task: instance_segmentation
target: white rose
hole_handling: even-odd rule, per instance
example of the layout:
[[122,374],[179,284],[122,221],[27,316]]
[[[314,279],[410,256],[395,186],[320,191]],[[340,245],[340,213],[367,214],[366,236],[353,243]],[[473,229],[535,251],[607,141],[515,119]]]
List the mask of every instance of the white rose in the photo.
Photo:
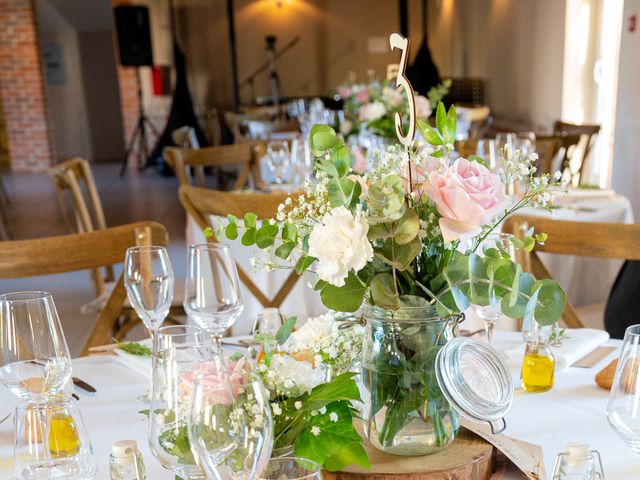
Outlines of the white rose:
[[314,227],[309,238],[309,255],[318,258],[318,263],[316,271],[320,279],[338,287],[344,286],[349,270],[360,271],[373,257],[373,249],[367,238],[369,226],[359,207],[354,217],[346,207],[340,206],[329,211],[322,219],[322,223]]
[[289,351],[297,351],[307,349],[312,349],[331,338],[336,323],[334,317],[328,313],[320,316],[309,318],[300,328],[292,333],[285,344],[285,348]]
[[366,104],[361,107],[359,113],[359,119],[362,121],[366,121],[368,122],[376,120],[382,117],[386,114],[386,108],[384,104],[376,101],[376,102]]
[[429,100],[425,97],[420,95],[415,96],[416,115],[420,118],[427,118],[431,115],[432,111]]

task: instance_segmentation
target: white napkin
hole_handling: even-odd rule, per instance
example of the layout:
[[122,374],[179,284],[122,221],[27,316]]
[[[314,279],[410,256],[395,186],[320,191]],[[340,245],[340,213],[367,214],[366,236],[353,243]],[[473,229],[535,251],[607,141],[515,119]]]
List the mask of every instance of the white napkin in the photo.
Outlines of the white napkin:
[[[582,329],[567,329],[562,340],[562,345],[558,347],[552,347],[552,352],[556,361],[556,372],[570,366],[594,350],[609,339],[609,335],[606,331],[593,329],[584,328]],[[525,351],[525,341],[517,347],[507,350],[504,352],[507,357],[507,365],[511,367],[521,367]]]
[[[148,356],[132,355],[118,348],[114,349],[116,356],[114,358],[117,362],[147,378],[151,379],[152,371],[152,359]],[[146,340],[139,343],[141,343],[150,346],[151,340]]]

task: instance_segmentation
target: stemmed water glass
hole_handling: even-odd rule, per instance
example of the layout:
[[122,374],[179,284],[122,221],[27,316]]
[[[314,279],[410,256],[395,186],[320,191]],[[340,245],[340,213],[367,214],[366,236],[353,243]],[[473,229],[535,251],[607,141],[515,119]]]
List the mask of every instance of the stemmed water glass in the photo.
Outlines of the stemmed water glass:
[[[495,323],[499,320],[502,314],[500,299],[496,296],[494,292],[491,292],[488,305],[474,305],[474,311],[484,322],[487,342],[491,345]],[[516,251],[511,239],[512,235],[500,233],[491,233],[479,246],[477,252],[481,256],[485,255],[485,249],[496,249],[503,257],[508,258],[513,262],[517,262]]]
[[[124,268],[124,283],[129,301],[137,314],[147,328],[152,340],[152,345],[155,345],[155,335],[169,313],[173,297],[174,277],[173,272],[166,249],[161,246],[138,246],[129,248],[126,253]],[[137,398],[143,402],[149,402],[149,396],[148,392]]]
[[161,246],[138,246],[129,248],[126,253],[124,271],[124,282],[129,301],[137,314],[147,328],[152,339],[169,313],[173,297],[174,276],[166,249]]
[[291,160],[288,143],[285,139],[281,141],[272,141],[267,144],[267,163],[269,168],[273,173],[276,184],[281,185],[283,182],[284,175],[290,164]]
[[252,370],[250,361],[241,354],[237,357],[225,358],[221,352],[224,363],[212,363],[200,373],[193,383],[189,429],[189,438],[191,449],[198,464],[209,479],[250,480],[261,478],[270,458],[273,445],[273,424],[269,401],[269,396],[258,374]]
[[634,325],[627,328],[625,335],[616,370],[607,408],[607,416],[609,424],[614,431],[631,449],[635,454],[640,455],[640,331],[640,325]]
[[216,347],[221,350],[221,338],[227,329],[233,325],[243,310],[243,303],[241,298],[237,268],[229,247],[223,244],[215,243],[193,245],[189,247],[185,286],[184,309],[188,316],[201,328],[210,334]]
[[0,296],[0,382],[7,386],[18,397],[33,403],[43,403],[63,390],[65,385],[71,376],[72,368],[70,355],[53,299],[49,292],[27,292],[9,293]]

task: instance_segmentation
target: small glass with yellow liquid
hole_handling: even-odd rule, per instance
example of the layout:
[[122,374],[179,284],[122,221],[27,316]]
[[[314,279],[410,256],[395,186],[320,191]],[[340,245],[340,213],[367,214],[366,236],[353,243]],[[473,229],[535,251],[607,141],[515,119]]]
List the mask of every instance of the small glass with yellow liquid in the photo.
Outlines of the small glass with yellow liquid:
[[91,444],[76,401],[72,397],[61,396],[52,398],[47,402],[38,404],[23,402],[16,407],[16,417],[14,437],[14,473],[16,478],[45,479],[54,478],[85,479],[94,477],[96,470],[96,464]]
[[549,390],[553,387],[554,379],[555,359],[551,350],[550,341],[551,335],[553,330],[553,326],[541,326],[534,320],[528,328],[523,329],[523,334],[526,342],[526,346],[522,369],[522,382],[524,390],[528,392],[545,392]]

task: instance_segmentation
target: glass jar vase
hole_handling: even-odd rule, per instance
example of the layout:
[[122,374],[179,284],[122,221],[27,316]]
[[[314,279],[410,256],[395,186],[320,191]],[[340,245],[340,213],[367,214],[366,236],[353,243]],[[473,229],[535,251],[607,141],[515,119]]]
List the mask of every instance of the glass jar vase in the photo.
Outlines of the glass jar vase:
[[459,415],[446,399],[438,383],[436,372],[436,356],[449,339],[453,338],[457,324],[457,318],[443,319],[438,316],[434,306],[403,307],[394,312],[366,304],[364,312],[366,323],[362,353],[363,411],[364,433],[373,446],[387,453],[398,455],[422,455],[435,453],[445,448],[453,442],[459,427]]

